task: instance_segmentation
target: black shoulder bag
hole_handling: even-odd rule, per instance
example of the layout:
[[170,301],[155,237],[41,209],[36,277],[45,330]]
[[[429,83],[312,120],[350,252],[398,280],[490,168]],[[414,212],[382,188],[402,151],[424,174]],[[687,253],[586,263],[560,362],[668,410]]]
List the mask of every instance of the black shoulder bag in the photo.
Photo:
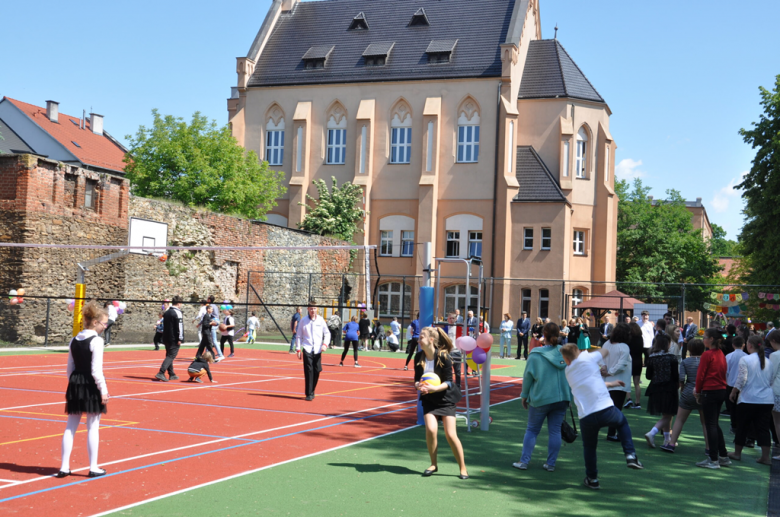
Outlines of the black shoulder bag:
[[561,429],[562,439],[567,443],[573,443],[577,439],[578,433],[572,407],[570,402],[570,412],[572,420],[572,426],[567,422],[565,416],[563,421],[561,425]]

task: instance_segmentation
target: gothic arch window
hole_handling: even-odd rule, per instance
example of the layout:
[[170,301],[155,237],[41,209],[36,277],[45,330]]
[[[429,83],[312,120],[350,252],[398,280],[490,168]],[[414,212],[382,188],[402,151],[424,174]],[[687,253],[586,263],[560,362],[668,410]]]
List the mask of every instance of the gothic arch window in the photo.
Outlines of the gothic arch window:
[[480,112],[478,103],[470,96],[463,101],[458,109],[457,158],[457,163],[474,163],[478,162],[479,153],[480,131]]
[[390,163],[399,164],[405,164],[410,163],[411,153],[412,119],[412,114],[411,109],[406,101],[402,99],[397,102],[391,112],[391,152]]
[[346,144],[347,114],[346,110],[340,102],[335,101],[331,106],[326,113],[327,124],[327,147],[326,164],[344,164],[346,155]]
[[588,155],[590,147],[589,144],[590,137],[586,126],[582,126],[579,130],[576,136],[575,161],[575,176],[578,178],[587,178],[588,174],[587,173],[589,165],[588,160]]
[[266,126],[265,153],[265,158],[269,165],[279,166],[283,164],[285,128],[284,114],[282,110],[275,102],[268,110],[266,116],[267,122]]

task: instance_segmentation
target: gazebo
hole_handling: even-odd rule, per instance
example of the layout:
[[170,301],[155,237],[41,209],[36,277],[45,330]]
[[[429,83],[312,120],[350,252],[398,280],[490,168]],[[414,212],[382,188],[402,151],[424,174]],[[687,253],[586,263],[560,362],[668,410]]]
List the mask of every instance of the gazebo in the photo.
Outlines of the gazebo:
[[595,296],[589,300],[582,302],[573,307],[579,310],[590,309],[597,323],[606,313],[612,311],[620,315],[630,311],[632,317],[635,304],[642,304],[642,301],[627,295],[617,290],[614,290],[602,295]]

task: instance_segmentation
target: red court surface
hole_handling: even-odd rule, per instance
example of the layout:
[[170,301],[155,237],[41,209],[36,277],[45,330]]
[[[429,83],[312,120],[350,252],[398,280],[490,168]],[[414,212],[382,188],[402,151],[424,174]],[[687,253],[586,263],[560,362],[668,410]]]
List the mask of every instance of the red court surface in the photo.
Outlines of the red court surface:
[[[413,371],[403,371],[403,359],[361,356],[362,369],[338,366],[338,355],[325,355],[316,398],[310,402],[304,401],[302,365],[294,356],[282,351],[240,350],[239,355],[211,367],[217,384],[174,381],[166,383],[152,380],[163,358],[161,354],[148,351],[111,352],[105,355],[104,371],[111,396],[108,413],[101,420],[99,463],[109,474],[100,478],[89,478],[85,425],[76,435],[71,462],[72,476],[61,479],[52,477],[59,470],[61,437],[65,427],[64,403],[66,354],[15,356],[5,357],[0,372],[0,515],[93,515],[243,473],[409,428],[416,423]],[[520,395],[520,379],[493,376],[490,403],[513,399]],[[183,380],[194,349],[183,349],[174,367]],[[471,396],[471,405],[479,407],[479,397]]]

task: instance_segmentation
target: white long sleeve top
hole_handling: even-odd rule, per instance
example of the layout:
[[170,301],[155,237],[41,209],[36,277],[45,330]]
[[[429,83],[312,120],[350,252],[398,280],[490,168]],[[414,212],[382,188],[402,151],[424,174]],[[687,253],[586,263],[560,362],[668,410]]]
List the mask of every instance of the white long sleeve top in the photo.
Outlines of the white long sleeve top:
[[614,343],[607,341],[602,348],[609,351],[607,357],[598,362],[605,364],[607,368],[607,377],[605,377],[605,382],[611,382],[617,380],[622,380],[626,386],[617,386],[609,388],[610,391],[614,390],[630,392],[631,388],[631,379],[632,361],[628,345],[623,343]]
[[[73,339],[84,340],[91,336],[95,336],[90,343],[90,350],[92,354],[91,368],[91,372],[96,384],[102,395],[108,395],[108,391],[107,386],[103,372],[103,363],[104,341],[94,330],[83,330]],[[67,374],[68,380],[75,369],[75,363],[72,354],[69,349],[67,368]]]
[[500,325],[500,330],[502,334],[510,334],[510,336],[514,325],[512,320],[510,319],[508,320],[503,320]]
[[314,320],[310,319],[308,315],[305,315],[298,324],[295,341],[296,345],[296,350],[300,350],[302,346],[305,352],[317,354],[321,353],[323,349],[327,347],[330,341],[330,332],[325,321],[321,316],[317,315]]
[[734,387],[740,391],[738,403],[759,404],[774,404],[774,397],[771,385],[773,370],[769,361],[765,361],[765,366],[763,370],[760,367],[760,357],[757,355],[764,352],[760,351],[759,352],[747,355],[739,360],[737,377]]
[[772,376],[771,384],[773,389],[774,396],[777,398],[780,398],[780,352],[775,352],[770,355],[769,361],[771,366]]

